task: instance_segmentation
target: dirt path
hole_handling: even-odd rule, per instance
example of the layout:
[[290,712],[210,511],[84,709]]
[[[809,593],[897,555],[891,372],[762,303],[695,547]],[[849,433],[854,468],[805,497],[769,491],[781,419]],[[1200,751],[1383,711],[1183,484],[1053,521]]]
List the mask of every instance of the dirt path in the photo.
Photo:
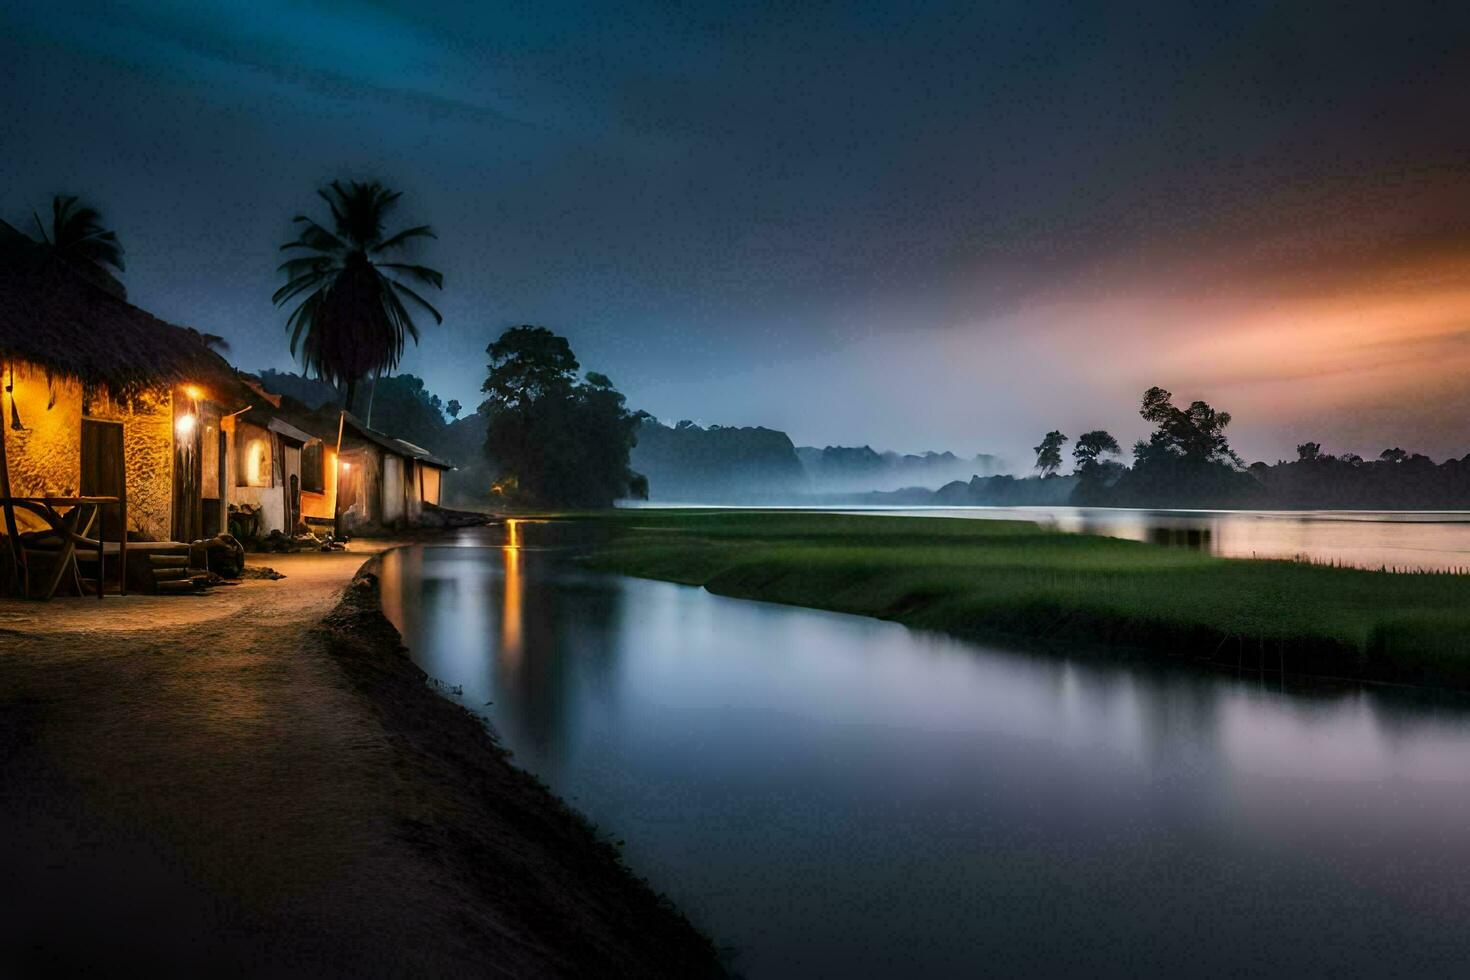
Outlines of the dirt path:
[[509,765],[470,717],[429,691],[386,633],[364,582],[329,630],[319,626],[365,558],[360,554],[270,557],[286,580],[255,580],[205,596],[58,600],[46,606],[0,602],[0,863],[7,914],[0,925],[0,973],[15,975],[81,968],[246,975],[563,975],[709,972],[709,946],[613,862],[608,852],[544,790]]

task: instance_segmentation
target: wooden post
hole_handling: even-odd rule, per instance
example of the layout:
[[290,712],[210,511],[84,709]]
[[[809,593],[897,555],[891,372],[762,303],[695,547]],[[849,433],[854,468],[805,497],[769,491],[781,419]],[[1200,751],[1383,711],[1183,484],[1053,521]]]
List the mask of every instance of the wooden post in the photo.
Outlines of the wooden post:
[[339,412],[339,427],[336,445],[333,504],[334,502],[334,536],[339,542],[343,536],[341,500],[342,490],[341,486],[343,470],[341,455],[342,449],[343,431],[345,423],[345,410]]
[[[4,394],[0,392],[0,498],[5,498],[4,511],[5,526],[4,530],[7,535],[7,553],[9,557],[12,580],[19,587],[21,582],[20,569],[15,550],[18,546],[17,529],[12,505],[8,502],[11,495],[6,438],[6,432],[10,423],[10,414],[3,411]],[[0,364],[0,380],[3,380],[4,368],[10,366],[11,387],[13,387],[13,366]],[[13,406],[14,394],[12,390],[8,392]]]

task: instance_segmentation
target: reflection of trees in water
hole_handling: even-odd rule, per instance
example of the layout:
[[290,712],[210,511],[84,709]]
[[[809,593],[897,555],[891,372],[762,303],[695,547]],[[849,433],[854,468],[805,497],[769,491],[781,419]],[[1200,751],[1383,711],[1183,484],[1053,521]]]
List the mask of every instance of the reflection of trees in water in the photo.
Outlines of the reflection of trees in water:
[[588,683],[594,691],[606,683],[615,661],[621,594],[615,584],[576,577],[554,553],[507,548],[503,550],[504,575],[500,589],[500,631],[496,662],[496,686],[502,710],[514,715],[526,747],[553,765],[579,721],[575,714],[578,684]]
[[1191,550],[1213,552],[1213,530],[1206,526],[1163,526],[1153,525],[1148,530],[1148,540],[1152,543],[1172,547],[1186,548]]

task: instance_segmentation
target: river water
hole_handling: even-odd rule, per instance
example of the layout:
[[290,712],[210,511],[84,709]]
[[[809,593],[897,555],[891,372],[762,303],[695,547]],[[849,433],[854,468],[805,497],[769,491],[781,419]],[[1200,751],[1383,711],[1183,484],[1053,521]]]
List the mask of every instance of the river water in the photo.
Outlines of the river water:
[[383,605],[422,667],[468,707],[487,716],[520,763],[624,845],[627,862],[734,954],[733,967],[749,977],[1049,975],[1465,975],[1470,967],[1470,699],[1358,688],[1297,688],[1271,675],[1209,673],[1178,666],[1021,654],[948,639],[869,619],[718,597],[694,588],[585,571],[558,525],[521,526],[511,547],[493,531],[467,532],[457,546],[412,546],[384,556]]

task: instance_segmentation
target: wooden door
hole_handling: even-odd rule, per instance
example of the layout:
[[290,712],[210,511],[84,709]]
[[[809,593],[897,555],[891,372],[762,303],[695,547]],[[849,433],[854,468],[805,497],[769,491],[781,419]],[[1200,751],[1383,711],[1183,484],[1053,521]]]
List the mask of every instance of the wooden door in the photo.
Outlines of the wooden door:
[[[81,459],[80,494],[84,496],[115,496],[125,500],[124,432],[123,423],[83,418],[81,425]],[[117,541],[125,517],[122,506],[104,507],[101,516],[101,529],[106,540]]]

